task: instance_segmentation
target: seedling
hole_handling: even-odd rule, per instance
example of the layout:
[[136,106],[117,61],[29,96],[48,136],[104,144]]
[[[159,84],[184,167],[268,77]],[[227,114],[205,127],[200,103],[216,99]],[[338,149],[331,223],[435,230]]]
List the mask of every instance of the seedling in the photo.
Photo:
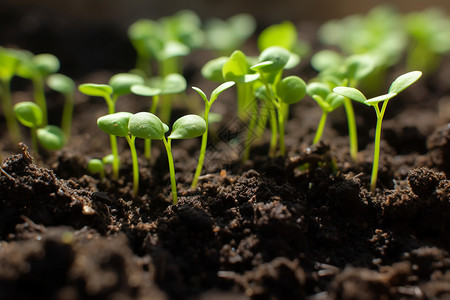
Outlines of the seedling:
[[438,67],[443,55],[450,53],[450,42],[448,38],[450,31],[450,20],[443,10],[436,8],[429,8],[420,12],[415,12],[407,14],[403,19],[403,23],[411,41],[410,45],[407,50],[407,60],[406,62],[408,69],[421,69],[425,74],[430,73]]
[[[388,91],[388,93],[374,98],[367,99],[364,94],[355,88],[347,87],[337,87],[333,89],[334,92],[348,98],[367,105],[374,107],[377,119],[375,137],[373,165],[371,180],[371,188],[372,194],[375,190],[377,180],[380,150],[381,130],[382,122],[386,109],[388,101],[410,86],[420,78],[423,73],[419,71],[414,71],[407,73],[400,76],[392,83]],[[381,110],[378,103],[382,103]]]
[[[103,97],[107,104],[109,114],[115,114],[115,106],[117,101],[120,96],[131,93],[131,86],[144,83],[144,78],[136,74],[120,73],[111,77],[108,84],[99,84],[91,83],[81,84],[79,87],[79,91],[89,96]],[[112,177],[117,180],[119,176],[119,171],[120,161],[118,153],[117,140],[116,136],[110,134],[111,151],[114,159],[112,165],[113,172]]]
[[322,115],[317,128],[313,143],[314,145],[320,141],[326,122],[328,114],[335,110],[343,104],[345,98],[335,93],[331,92],[330,88],[327,84],[320,82],[313,82],[307,85],[307,94],[313,98],[318,104],[322,111]]
[[[156,114],[156,112],[161,95],[169,95],[179,93],[185,91],[187,84],[185,79],[182,75],[175,73],[170,74],[163,78],[155,77],[149,80],[148,84],[136,84],[131,87],[131,92],[137,95],[143,96],[152,97],[152,104],[150,108],[150,113]],[[151,139],[145,139],[145,156],[149,161],[151,157]],[[171,107],[163,104],[163,109],[169,109]],[[165,99],[164,98],[165,102],[170,101],[170,99]]]
[[289,105],[300,101],[306,94],[306,85],[304,81],[297,76],[291,76],[281,79],[283,68],[294,66],[289,63],[291,59],[291,53],[284,48],[277,46],[273,46],[264,50],[259,57],[259,63],[251,67],[252,70],[257,71],[260,75],[259,80],[263,85],[256,91],[258,98],[265,100],[269,107],[269,120],[272,132],[270,144],[269,156],[274,157],[276,153],[278,138],[279,137],[280,154],[284,157],[285,153],[284,129],[289,110]]
[[192,188],[196,187],[199,177],[202,171],[206,150],[208,135],[209,117],[209,113],[212,105],[217,99],[217,98],[221,93],[235,84],[236,83],[232,81],[228,81],[218,86],[211,94],[210,98],[208,99],[205,93],[199,88],[193,87],[194,90],[198,92],[204,101],[205,102],[204,119],[206,123],[206,127],[205,131],[202,136],[202,140],[198,164],[194,176],[191,186]]
[[8,129],[9,134],[11,139],[15,144],[19,143],[21,139],[21,135],[19,126],[16,118],[15,118],[13,106],[11,96],[11,89],[10,85],[13,77],[16,73],[17,67],[20,61],[21,57],[24,53],[16,50],[0,47],[0,92],[2,97],[1,102],[2,107],[5,117]]
[[217,52],[221,55],[230,55],[233,51],[235,49],[239,48],[254,32],[256,28],[256,23],[254,17],[248,14],[242,13],[233,16],[226,20],[216,18],[208,20],[205,26],[206,43],[207,47]]
[[131,135],[144,139],[151,139],[162,140],[166,149],[168,160],[171,184],[173,204],[177,204],[177,193],[175,171],[172,153],[171,142],[174,139],[186,139],[198,137],[206,132],[206,123],[204,119],[197,115],[186,115],[176,120],[173,125],[171,134],[166,139],[165,134],[170,128],[165,124],[154,114],[146,112],[141,112],[132,116],[129,121],[128,129]]
[[48,120],[47,113],[47,106],[45,92],[45,81],[47,77],[51,74],[56,73],[59,69],[60,63],[57,57],[51,54],[44,53],[32,56],[26,59],[21,60],[17,70],[17,75],[24,78],[31,80],[33,84],[34,99],[41,109],[43,114],[43,126],[47,125]]
[[92,174],[99,174],[100,179],[102,179],[105,177],[105,173],[104,164],[102,160],[95,158],[89,160],[87,166],[87,170]]
[[137,154],[135,146],[135,138],[137,137],[130,133],[128,128],[129,120],[133,114],[128,112],[116,112],[118,113],[109,114],[98,118],[97,123],[98,127],[105,132],[112,136],[125,137],[129,145],[131,153],[132,160],[133,176],[133,196],[136,196],[138,194],[139,186],[139,172]]
[[63,132],[59,127],[52,125],[47,125],[42,128],[39,127],[43,125],[43,113],[41,108],[34,102],[27,101],[25,102],[21,102],[14,105],[14,111],[19,122],[25,126],[30,128],[33,148],[36,155],[38,154],[38,141],[46,150],[60,150],[65,144],[66,140]]
[[50,88],[64,95],[65,99],[65,103],[63,109],[62,117],[61,122],[61,128],[66,136],[66,140],[70,140],[72,118],[74,106],[74,99],[75,85],[74,81],[70,78],[62,74],[51,74],[47,79],[47,83]]

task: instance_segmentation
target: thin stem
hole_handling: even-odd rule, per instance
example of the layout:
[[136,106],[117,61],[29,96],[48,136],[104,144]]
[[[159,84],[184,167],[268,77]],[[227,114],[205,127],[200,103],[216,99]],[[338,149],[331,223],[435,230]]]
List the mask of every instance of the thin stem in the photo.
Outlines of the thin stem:
[[[244,146],[244,152],[242,158],[243,158],[243,162],[247,161],[250,155],[251,145],[253,138],[256,135],[255,130],[256,125],[257,127],[258,121],[262,118],[258,118],[258,106],[256,101],[255,100],[252,106],[252,111],[251,111],[249,124],[247,130],[246,138]],[[264,126],[265,128],[265,123]]]
[[358,146],[358,141],[356,123],[355,116],[352,104],[350,99],[346,98],[345,97],[344,104],[345,110],[346,112],[348,125],[350,145],[350,154],[353,160],[355,161],[357,160]]
[[271,157],[275,157],[276,155],[276,151],[278,139],[278,131],[277,118],[273,103],[270,104],[272,107],[269,108],[269,113],[270,119],[269,119],[271,130],[271,135],[269,152],[269,156]]
[[374,193],[375,191],[377,181],[379,166],[380,151],[381,135],[381,131],[382,123],[384,115],[388,100],[387,100],[383,102],[381,113],[379,109],[378,104],[374,105],[376,112],[377,119],[375,136],[374,145],[374,150],[373,165],[371,179],[371,192]]
[[[144,155],[146,159],[151,160],[151,139],[145,139],[144,142]],[[156,112],[160,97],[159,95],[154,95],[152,98],[152,104],[149,112],[155,114]]]
[[324,130],[327,118],[328,112],[327,112],[323,110],[322,113],[322,115],[318,125],[316,133],[314,138],[313,143],[314,144],[318,143],[321,138],[322,135]]
[[38,148],[37,129],[36,125],[35,127],[34,125],[31,129],[31,136],[33,148],[34,155],[37,156],[38,156],[39,151]]
[[[117,141],[117,137],[113,135],[110,135],[110,138],[111,152],[113,156],[113,160],[112,167],[113,171],[112,178],[117,180],[119,177],[119,173],[120,161],[118,151]],[[111,114],[115,113],[115,105],[117,98],[115,95],[112,99],[109,95],[105,99],[107,103],[108,107],[108,113]]]
[[34,96],[35,103],[36,102],[42,110],[43,116],[43,121],[42,126],[46,126],[48,123],[48,116],[46,99],[44,89],[44,81],[42,77],[38,76],[37,76],[32,79],[33,84]]
[[280,154],[281,156],[285,156],[285,122],[286,118],[285,117],[287,114],[287,108],[284,103],[280,103],[278,110],[278,122],[279,142]]
[[177,189],[176,184],[175,171],[172,153],[171,146],[171,139],[166,139],[163,135],[163,141],[166,149],[168,160],[170,176],[173,204],[177,204]]
[[12,103],[10,85],[10,80],[0,80],[1,84],[2,96],[2,100],[1,102],[5,117],[8,129],[9,134],[12,142],[16,144],[20,142],[22,138],[19,125],[16,119]]
[[209,103],[205,102],[206,103],[205,108],[204,118],[206,123],[206,131],[203,133],[202,138],[200,153],[198,163],[191,186],[191,188],[195,188],[198,182],[198,179],[201,174],[205,157],[207,144],[208,134],[208,129],[209,125],[208,123],[210,107]]
[[130,147],[131,155],[132,159],[133,175],[133,196],[137,196],[139,188],[139,174],[138,161],[137,154],[135,146],[135,137],[133,136],[126,136],[126,140],[127,140]]

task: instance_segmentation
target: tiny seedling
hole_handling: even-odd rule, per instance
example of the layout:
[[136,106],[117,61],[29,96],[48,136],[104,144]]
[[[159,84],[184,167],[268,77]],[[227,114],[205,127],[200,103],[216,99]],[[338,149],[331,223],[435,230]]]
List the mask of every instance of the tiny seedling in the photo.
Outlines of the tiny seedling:
[[16,116],[20,123],[27,127],[31,128],[30,129],[31,136],[33,149],[37,155],[38,151],[37,128],[42,125],[43,121],[43,116],[42,109],[34,102],[27,101],[25,102],[21,102],[14,105],[14,111]]
[[[422,76],[422,72],[418,71],[412,71],[398,77],[391,85],[387,94],[368,99],[364,95],[364,94],[355,88],[347,87],[337,87],[332,90],[338,94],[366,105],[371,106],[375,109],[377,119],[374,146],[374,151],[373,166],[371,180],[371,192],[375,191],[378,173],[380,150],[381,130],[382,122],[386,109],[389,100],[396,96],[415,82]],[[380,110],[379,103],[383,103]]]
[[99,174],[100,179],[103,179],[105,176],[105,170],[103,161],[100,159],[94,158],[89,160],[87,166],[87,170],[92,174]]
[[26,55],[26,53],[21,51],[0,47],[0,86],[1,102],[2,108],[4,113],[9,134],[12,141],[16,144],[20,142],[21,138],[21,134],[20,130],[19,125],[15,117],[14,112],[11,96],[11,82],[12,78],[16,75],[17,68],[22,56]]
[[[166,95],[170,95],[183,92],[187,88],[187,83],[185,79],[182,75],[176,73],[172,73],[163,78],[157,77],[151,78],[147,84],[136,84],[131,87],[131,92],[137,95],[143,96],[152,97],[152,104],[150,108],[150,113],[155,114],[158,107],[158,104],[161,96]],[[145,156],[149,161],[151,158],[151,139],[146,139],[145,142],[145,148],[144,150]],[[170,105],[168,106],[163,103],[162,111],[169,109],[171,109]],[[167,102],[171,99],[163,99]],[[167,111],[166,113],[161,113],[164,115],[168,115]]]
[[208,20],[205,25],[206,47],[207,47],[223,55],[228,55],[234,51],[232,50],[239,48],[245,41],[248,38],[253,34],[256,28],[256,22],[253,16],[245,13],[241,13],[233,16],[226,20],[215,18]]
[[[277,145],[279,139],[280,155],[285,156],[285,125],[289,111],[289,105],[300,101],[306,94],[306,84],[299,76],[289,76],[282,79],[282,75],[283,69],[293,67],[290,61],[292,56],[290,52],[284,48],[277,46],[272,46],[262,51],[259,57],[259,63],[251,67],[252,70],[257,71],[260,75],[259,80],[262,84],[256,91],[257,97],[265,101],[268,106],[269,116],[269,120],[272,132],[269,152],[269,156],[274,157],[276,153]],[[298,60],[294,59],[297,64]]]
[[211,94],[210,98],[208,99],[205,93],[201,89],[197,87],[193,87],[194,90],[199,93],[199,94],[205,102],[204,119],[206,123],[206,127],[205,131],[202,136],[202,139],[200,153],[198,163],[191,186],[192,188],[196,187],[199,177],[202,171],[206,150],[208,136],[209,114],[212,105],[217,99],[217,98],[221,93],[235,84],[236,83],[232,81],[228,81],[218,86]]
[[75,84],[73,80],[67,76],[62,74],[56,73],[48,76],[47,81],[47,85],[52,89],[64,95],[65,101],[62,114],[61,124],[61,128],[66,136],[66,140],[70,140],[71,131],[71,127],[74,105],[74,93],[76,88]]
[[129,120],[133,114],[128,112],[116,112],[118,113],[109,114],[98,118],[97,123],[98,127],[105,132],[112,136],[125,137],[129,145],[131,153],[133,170],[133,196],[136,196],[138,194],[139,186],[139,172],[137,154],[135,146],[135,136],[129,132],[128,128]]
[[43,115],[43,126],[47,125],[48,119],[47,105],[45,91],[45,81],[48,76],[55,73],[59,70],[60,63],[57,57],[51,54],[45,53],[44,54],[32,55],[26,58],[21,60],[17,70],[17,75],[24,78],[28,79],[32,81],[33,87],[34,101],[38,104],[42,111]]
[[144,139],[151,139],[162,140],[164,144],[167,153],[169,168],[173,203],[176,204],[178,200],[176,184],[175,171],[172,153],[171,142],[174,139],[188,139],[198,137],[205,133],[206,129],[206,123],[204,119],[197,115],[186,115],[176,120],[173,125],[171,134],[166,139],[165,134],[170,128],[165,124],[154,114],[146,112],[139,112],[131,117],[129,121],[128,129],[131,135]]
[[[136,74],[120,73],[111,77],[108,84],[103,84],[87,83],[79,85],[79,91],[89,96],[103,97],[107,104],[109,114],[115,114],[115,106],[119,97],[131,93],[131,86],[144,83],[144,78]],[[111,151],[114,159],[112,165],[113,173],[111,178],[118,179],[119,175],[119,171],[120,161],[118,153],[117,140],[116,136],[110,134],[110,139]]]
[[52,125],[47,125],[41,128],[40,127],[43,123],[43,113],[41,108],[34,102],[27,101],[25,102],[21,102],[14,105],[14,111],[16,116],[20,123],[27,127],[29,127],[31,131],[31,136],[33,148],[36,155],[38,154],[38,143],[48,150],[59,150],[65,145],[66,141],[64,134],[59,127]]
[[313,82],[307,85],[307,94],[313,98],[318,104],[322,111],[322,115],[317,128],[313,143],[314,144],[318,143],[320,140],[324,130],[328,114],[335,110],[343,104],[345,98],[344,97],[332,92],[330,88],[327,84],[320,82]]

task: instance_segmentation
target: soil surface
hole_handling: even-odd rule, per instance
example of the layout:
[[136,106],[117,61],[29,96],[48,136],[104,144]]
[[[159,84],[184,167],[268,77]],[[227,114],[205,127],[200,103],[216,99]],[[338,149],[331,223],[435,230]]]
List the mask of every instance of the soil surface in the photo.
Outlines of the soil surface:
[[[374,110],[356,105],[360,150],[357,163],[349,157],[345,112],[339,109],[331,115],[321,143],[311,146],[321,111],[309,97],[292,107],[286,133],[287,157],[268,158],[268,135],[254,145],[250,160],[243,163],[240,158],[246,128],[235,116],[234,92],[224,92],[212,109],[225,115],[221,122],[213,125],[203,174],[197,189],[188,188],[196,166],[200,139],[173,142],[179,196],[179,202],[172,206],[167,161],[163,146],[155,142],[151,162],[143,158],[143,144],[137,143],[140,160],[140,188],[138,196],[132,197],[131,158],[125,140],[119,139],[122,162],[118,181],[91,175],[86,168],[88,159],[108,155],[108,136],[97,128],[96,119],[108,111],[102,99],[77,95],[72,139],[63,150],[50,153],[43,150],[37,155],[27,148],[29,138],[24,128],[25,144],[11,145],[7,133],[0,134],[4,158],[0,178],[0,299],[324,299],[450,299],[450,108],[448,76],[450,64],[446,59],[434,76],[425,77],[390,103],[383,127],[379,183],[375,193],[369,192],[375,118]],[[199,53],[186,63],[189,84],[212,90],[214,86],[200,78],[199,70],[212,54]],[[200,112],[202,99],[189,90],[186,96],[175,101],[173,119],[187,113]],[[150,105],[146,99],[135,96],[124,96],[118,103],[117,111],[147,111]],[[63,100],[58,94],[48,91],[50,123],[58,123]],[[107,82],[113,72],[101,70],[77,78],[77,82]],[[311,78],[312,71],[305,64],[296,72],[307,80]],[[15,101],[27,100],[32,94],[16,90],[13,94]],[[401,70],[391,70],[389,81],[400,74]]]

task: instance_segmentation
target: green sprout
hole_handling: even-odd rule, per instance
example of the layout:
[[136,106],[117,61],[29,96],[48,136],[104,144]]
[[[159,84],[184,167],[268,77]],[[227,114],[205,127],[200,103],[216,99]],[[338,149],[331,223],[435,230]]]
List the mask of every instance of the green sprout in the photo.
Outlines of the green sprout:
[[450,53],[450,41],[448,37],[450,33],[450,21],[448,17],[442,9],[434,8],[429,8],[420,12],[413,12],[406,15],[403,19],[404,27],[410,38],[410,44],[407,50],[407,57],[406,64],[408,69],[421,69],[426,74],[430,73],[436,70],[440,63],[442,56]]
[[215,89],[213,91],[210,96],[209,101],[206,95],[201,89],[197,87],[193,87],[194,90],[197,91],[204,101],[205,102],[204,119],[206,123],[206,127],[205,131],[202,136],[202,139],[200,153],[198,163],[191,186],[192,188],[196,187],[199,177],[202,171],[206,150],[208,136],[209,114],[212,104],[216,101],[218,97],[221,93],[235,84],[236,83],[232,81],[228,81],[220,85]]
[[[330,50],[324,50],[316,53],[311,60],[311,65],[319,72],[318,77],[318,81],[327,85],[331,89],[337,86],[346,86],[355,87],[364,79],[373,74],[377,63],[377,58],[371,54],[351,55],[346,58],[334,51]],[[350,154],[353,160],[356,161],[358,152],[358,139],[356,121],[354,110],[350,99],[344,98],[343,102],[332,92],[330,98],[328,98],[329,104],[333,103],[331,111],[329,110],[331,107],[327,107],[323,102],[318,101],[317,96],[312,98],[321,106],[322,111],[327,110],[330,112],[335,109],[343,103],[347,118],[349,136]],[[326,116],[322,114],[321,123],[324,123]],[[321,133],[314,138],[316,142],[320,139]],[[318,127],[322,130],[321,126]]]
[[[377,119],[375,137],[374,151],[373,166],[371,178],[371,189],[372,193],[375,191],[378,173],[380,150],[381,130],[382,122],[386,109],[389,100],[396,96],[415,82],[422,76],[422,72],[418,71],[413,71],[399,76],[391,85],[387,94],[368,99],[357,89],[349,87],[337,87],[332,90],[338,94],[361,103],[374,107]],[[383,103],[380,110],[379,103]]]
[[60,63],[57,57],[51,54],[45,53],[43,54],[33,55],[25,59],[21,60],[17,70],[17,75],[24,78],[31,80],[33,85],[33,89],[34,99],[41,109],[43,114],[43,126],[47,125],[48,121],[48,116],[47,105],[45,91],[45,81],[47,77],[51,74],[56,73],[60,67]]
[[14,111],[19,122],[25,126],[30,128],[33,148],[36,155],[38,154],[38,141],[46,150],[59,150],[64,146],[66,142],[64,134],[59,127],[52,125],[47,125],[41,128],[40,128],[43,124],[44,115],[42,109],[36,103],[29,101],[21,102],[14,105]]
[[256,22],[253,16],[245,13],[237,14],[225,20],[214,18],[207,21],[205,25],[205,29],[206,43],[207,47],[223,55],[228,55],[234,51],[232,50],[239,48],[254,32],[256,28]]
[[322,111],[322,115],[317,128],[313,143],[314,145],[320,141],[326,122],[328,114],[335,110],[343,104],[345,98],[337,94],[332,92],[330,88],[327,84],[320,82],[312,82],[307,85],[307,94],[313,98],[318,104]]
[[98,118],[97,123],[98,127],[105,132],[112,136],[125,137],[129,145],[131,153],[132,160],[133,176],[133,196],[136,196],[138,194],[139,186],[139,172],[137,154],[135,146],[135,136],[129,132],[128,126],[130,119],[133,114],[128,112],[116,112],[118,113],[109,114]]
[[14,116],[14,112],[13,107],[11,96],[11,89],[10,85],[13,77],[16,73],[17,67],[20,61],[22,53],[16,50],[0,47],[0,90],[2,98],[1,103],[2,107],[5,117],[9,134],[11,139],[15,144],[19,143],[21,139],[21,135],[19,126],[17,120]]
[[105,170],[103,161],[100,159],[94,158],[89,160],[87,166],[87,170],[92,174],[99,174],[100,179],[103,179],[105,176]]
[[64,95],[65,101],[62,114],[61,124],[61,128],[65,135],[67,140],[69,140],[71,135],[71,127],[74,105],[74,100],[75,84],[73,80],[67,76],[58,73],[56,74],[51,74],[47,79],[47,85],[52,89]]
[[[107,104],[108,108],[108,114],[115,114],[115,106],[119,97],[131,93],[131,86],[144,83],[144,78],[136,74],[124,73],[120,73],[111,77],[108,84],[87,83],[79,85],[79,91],[89,96],[103,97]],[[119,176],[120,159],[118,154],[117,139],[115,135],[110,135],[110,139],[111,151],[114,159],[112,165],[113,172],[112,177],[117,180]]]
[[[157,77],[151,78],[147,84],[136,84],[131,87],[131,92],[137,95],[143,96],[152,97],[152,104],[150,108],[149,112],[155,114],[158,107],[158,103],[160,102],[160,97],[164,95],[170,95],[178,93],[185,91],[187,84],[185,79],[181,74],[173,73],[168,75],[163,78]],[[145,148],[144,152],[146,157],[149,161],[151,158],[151,139],[145,139]],[[167,109],[171,107],[163,104],[162,110]],[[167,102],[171,99],[163,99]]]
[[166,139],[165,134],[170,128],[165,124],[154,114],[147,112],[139,112],[131,117],[129,121],[128,128],[131,135],[144,139],[151,139],[162,140],[164,144],[167,153],[169,168],[173,203],[176,204],[178,200],[174,165],[172,153],[171,142],[174,139],[188,139],[197,137],[203,134],[206,130],[206,123],[204,119],[197,115],[187,115],[180,118],[175,121],[172,127],[172,131]]
[[251,67],[252,70],[257,71],[260,75],[259,80],[262,84],[256,91],[258,98],[265,100],[269,113],[269,120],[272,132],[270,143],[269,156],[274,157],[276,153],[278,139],[279,137],[279,147],[281,157],[285,155],[285,125],[289,112],[289,105],[293,104],[301,100],[306,94],[306,84],[299,76],[289,76],[282,79],[282,73],[284,68],[289,68],[299,62],[296,57],[292,63],[290,52],[284,48],[277,46],[272,46],[264,50],[259,57],[259,63]]

